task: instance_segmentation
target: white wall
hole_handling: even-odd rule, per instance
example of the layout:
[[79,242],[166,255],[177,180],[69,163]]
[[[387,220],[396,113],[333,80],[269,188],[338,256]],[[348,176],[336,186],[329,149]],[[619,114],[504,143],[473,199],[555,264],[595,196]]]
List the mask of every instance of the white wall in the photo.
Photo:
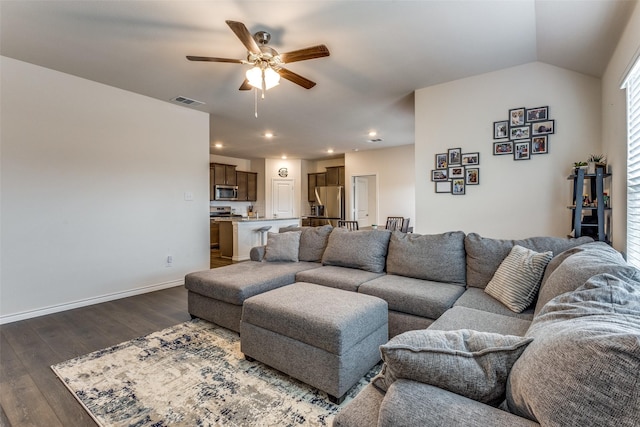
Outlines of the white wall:
[[[613,174],[612,181],[611,196],[613,223],[613,246],[620,251],[626,251],[627,213],[627,205],[626,201],[627,193],[626,175],[627,171],[627,134],[626,111],[626,93],[620,87],[626,73],[640,53],[640,7],[636,6],[602,79],[602,110],[603,118],[602,151],[607,154],[609,164]],[[640,212],[636,212],[632,215],[640,215]]]
[[[1,154],[0,319],[2,323],[134,294],[181,284],[186,273],[207,268],[209,260],[208,179],[209,116],[203,113],[1,56]],[[168,254],[173,255],[173,267],[164,266]],[[185,201],[185,192],[193,195],[193,201]]]
[[[415,115],[416,131],[415,156],[416,208],[418,213],[416,233],[434,233],[452,230],[475,232],[488,237],[501,238],[521,238],[539,235],[566,236],[571,230],[571,216],[568,207],[571,197],[571,185],[567,179],[573,162],[586,159],[588,154],[600,152],[601,118],[600,80],[595,78],[537,62],[417,90],[415,98],[416,106]],[[556,133],[549,137],[549,154],[535,155],[529,160],[515,161],[509,156],[492,156],[493,121],[507,120],[508,109],[523,107],[532,108],[548,105],[550,118],[556,120]],[[430,176],[436,154],[459,146],[463,152],[480,152],[480,185],[467,187],[466,195],[436,194]]]
[[346,219],[353,219],[353,187],[351,183],[354,176],[369,175],[376,175],[378,190],[378,210],[376,214],[379,223],[383,223],[388,216],[401,216],[410,218],[410,226],[415,225],[416,212],[415,199],[414,145],[407,145],[391,148],[345,153],[345,174],[347,182],[346,189]]

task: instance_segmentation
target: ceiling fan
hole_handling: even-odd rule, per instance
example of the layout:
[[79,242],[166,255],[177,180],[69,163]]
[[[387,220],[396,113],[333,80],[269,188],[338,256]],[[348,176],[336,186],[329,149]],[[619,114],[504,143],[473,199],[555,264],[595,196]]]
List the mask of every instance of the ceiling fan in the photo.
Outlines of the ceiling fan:
[[247,49],[247,60],[196,56],[186,56],[189,61],[201,61],[235,63],[254,65],[251,69],[247,71],[245,80],[239,88],[241,90],[249,90],[255,88],[265,91],[278,84],[281,77],[301,86],[307,89],[314,87],[316,83],[283,67],[283,64],[329,56],[330,52],[324,44],[280,54],[274,49],[268,46],[271,36],[268,32],[262,31],[256,32],[253,36],[242,22],[227,20],[227,24]]

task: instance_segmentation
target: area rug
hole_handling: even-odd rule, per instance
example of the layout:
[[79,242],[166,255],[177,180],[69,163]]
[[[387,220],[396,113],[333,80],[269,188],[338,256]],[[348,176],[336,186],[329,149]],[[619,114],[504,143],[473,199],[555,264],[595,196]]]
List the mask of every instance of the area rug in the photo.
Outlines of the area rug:
[[246,361],[240,350],[240,340],[237,334],[202,320],[196,319],[161,331],[55,365],[51,368],[100,426],[226,426],[330,426],[334,415],[365,386],[379,372],[379,365],[373,368],[350,392],[341,406],[332,404],[324,393],[260,363]]

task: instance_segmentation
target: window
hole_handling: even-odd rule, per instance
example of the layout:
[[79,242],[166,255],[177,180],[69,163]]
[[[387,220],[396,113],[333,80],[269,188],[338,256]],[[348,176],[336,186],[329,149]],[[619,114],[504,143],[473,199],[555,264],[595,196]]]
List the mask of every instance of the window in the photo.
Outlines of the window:
[[633,67],[626,80],[624,86],[627,90],[627,135],[628,139],[627,150],[627,258],[628,262],[636,267],[640,268],[640,59],[638,59]]

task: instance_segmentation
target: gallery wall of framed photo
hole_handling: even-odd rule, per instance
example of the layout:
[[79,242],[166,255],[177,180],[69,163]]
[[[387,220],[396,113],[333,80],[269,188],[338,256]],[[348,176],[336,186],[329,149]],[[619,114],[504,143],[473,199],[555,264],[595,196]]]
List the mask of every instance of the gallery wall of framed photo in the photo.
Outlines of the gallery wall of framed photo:
[[550,119],[548,106],[529,108],[521,107],[508,110],[508,116],[507,120],[493,122],[493,155],[507,155],[512,156],[513,160],[529,160],[534,155],[549,153],[549,135],[555,133],[555,120]]
[[435,193],[446,193],[456,195],[465,195],[467,186],[479,185],[479,170],[480,156],[479,152],[462,153],[461,148],[449,148],[446,153],[440,153],[435,155],[435,169],[431,171],[431,179],[435,184]]

